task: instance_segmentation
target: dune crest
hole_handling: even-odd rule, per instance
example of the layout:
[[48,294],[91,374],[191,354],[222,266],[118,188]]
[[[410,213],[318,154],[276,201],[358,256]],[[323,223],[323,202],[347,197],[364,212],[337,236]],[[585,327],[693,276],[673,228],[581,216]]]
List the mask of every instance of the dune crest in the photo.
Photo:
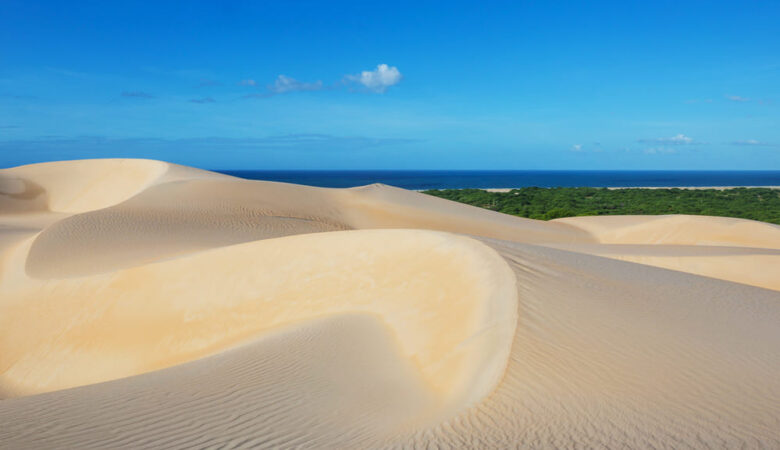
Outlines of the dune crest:
[[[3,297],[19,299],[5,308],[0,321],[0,367],[4,368],[0,386],[11,395],[26,395],[109,380],[167,367],[211,354],[273,329],[304,320],[338,314],[361,312],[378,315],[393,330],[405,357],[412,359],[429,385],[449,401],[473,403],[488,393],[497,383],[505,366],[516,321],[516,279],[507,265],[493,250],[471,239],[429,231],[397,230],[365,230],[301,235],[240,244],[93,277],[63,279],[54,293],[49,283],[29,280],[24,288],[11,291],[0,290]],[[38,327],[31,333],[29,323],[38,322]]]
[[557,219],[553,221],[570,225],[590,233],[598,243],[576,243],[566,246],[552,244],[558,248],[568,248],[591,254],[669,269],[771,289],[780,290],[780,246],[780,225],[735,218],[680,215],[665,216],[588,216]]
[[692,216],[566,218],[548,222],[513,217],[383,185],[330,189],[240,179],[156,161],[138,160],[86,160],[24,166],[0,171],[0,424],[0,446],[15,448],[160,448],[171,447],[298,448],[695,448],[780,447],[780,276],[780,227],[735,219]]
[[585,230],[596,238],[600,243],[611,244],[693,245],[725,246],[780,249],[780,226],[773,224],[737,218],[683,215],[669,215],[665,216],[587,216],[556,219],[552,222],[567,224]]
[[212,177],[224,177],[221,175],[154,160],[130,159],[92,159],[35,164],[0,170],[0,195],[6,201],[13,198],[29,200],[41,197],[47,210],[56,212],[77,213],[100,209],[120,203],[143,191],[155,183],[168,182],[183,178]]

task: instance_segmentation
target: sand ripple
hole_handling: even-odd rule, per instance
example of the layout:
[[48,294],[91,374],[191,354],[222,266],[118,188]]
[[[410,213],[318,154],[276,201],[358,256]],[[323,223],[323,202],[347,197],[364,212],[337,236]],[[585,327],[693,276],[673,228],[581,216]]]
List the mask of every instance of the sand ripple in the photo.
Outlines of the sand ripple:
[[340,190],[241,180],[152,160],[92,160],[34,165],[0,171],[0,397],[0,446],[10,448],[180,448],[184,447],[303,448],[773,448],[780,447],[780,251],[780,227],[736,219],[681,216],[577,218],[543,222],[512,217],[382,185]]

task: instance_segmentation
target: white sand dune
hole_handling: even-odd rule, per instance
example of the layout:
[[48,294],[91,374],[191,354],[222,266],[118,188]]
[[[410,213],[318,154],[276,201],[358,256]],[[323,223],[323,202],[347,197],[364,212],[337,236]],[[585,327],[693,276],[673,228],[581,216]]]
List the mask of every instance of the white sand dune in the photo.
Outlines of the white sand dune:
[[774,224],[734,218],[680,215],[659,216],[592,216],[557,219],[552,222],[564,223],[577,227],[591,234],[600,243],[596,244],[574,244],[566,246],[552,246],[628,261],[777,290],[780,290],[780,227]]
[[155,161],[135,160],[91,160],[41,164],[0,170],[0,399],[0,448],[282,447],[331,448],[422,447],[455,448],[626,448],[780,448],[780,227],[746,220],[691,216],[570,218],[544,222],[513,217],[383,185],[340,190],[245,180]]
[[557,219],[552,222],[568,224],[587,231],[600,243],[623,244],[689,245],[731,246],[780,249],[780,226],[767,223],[735,218],[681,215],[662,215],[660,216],[588,216]]

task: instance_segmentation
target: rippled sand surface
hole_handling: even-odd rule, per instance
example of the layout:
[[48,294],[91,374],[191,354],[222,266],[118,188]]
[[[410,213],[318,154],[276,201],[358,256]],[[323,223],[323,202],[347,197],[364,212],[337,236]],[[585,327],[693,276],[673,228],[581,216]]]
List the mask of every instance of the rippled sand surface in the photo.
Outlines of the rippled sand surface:
[[1,448],[686,448],[779,448],[780,434],[780,226],[738,219],[691,216],[581,217],[544,222],[513,217],[383,185],[346,189],[328,189],[239,179],[155,160],[87,160],[49,163],[0,170],[0,424]]

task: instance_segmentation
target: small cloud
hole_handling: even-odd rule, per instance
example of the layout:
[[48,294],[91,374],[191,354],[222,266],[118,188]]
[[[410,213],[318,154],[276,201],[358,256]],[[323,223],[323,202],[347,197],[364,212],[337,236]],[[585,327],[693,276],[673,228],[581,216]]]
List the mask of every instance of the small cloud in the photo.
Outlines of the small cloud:
[[359,74],[355,75],[347,75],[345,78],[346,81],[360,84],[370,91],[377,93],[384,93],[388,87],[398,84],[402,80],[402,75],[396,67],[392,67],[385,64],[379,64],[376,69],[369,71],[363,71]]
[[753,139],[750,139],[746,140],[740,140],[731,142],[731,145],[742,146],[759,146],[772,147],[776,145],[769,143],[760,141]]
[[594,142],[589,144],[574,144],[568,149],[572,152],[581,153],[600,153],[604,151],[601,142]]
[[139,98],[150,99],[155,98],[155,96],[149,93],[140,91],[125,91],[120,95],[123,97],[135,98]]
[[641,139],[637,142],[644,143],[670,144],[673,145],[681,145],[698,143],[691,138],[682,134],[678,134],[671,137],[667,137],[648,139]]
[[644,148],[644,153],[652,155],[653,154],[673,154],[677,152],[678,151],[674,148],[661,146],[659,147],[653,147],[645,149]]
[[245,79],[238,82],[238,85],[245,86],[256,86],[257,82],[255,80],[251,79]]
[[211,97],[206,97],[204,98],[198,98],[189,100],[189,102],[201,104],[209,103],[213,103],[217,101]]
[[195,86],[198,87],[203,87],[220,86],[221,84],[220,82],[215,80],[209,79],[201,79],[199,83]]
[[[267,91],[265,92],[244,95],[242,98],[269,98],[274,96],[293,92],[312,91],[318,91],[324,89],[323,83],[320,80],[312,83],[300,81],[282,74],[277,77],[273,84],[267,86]],[[246,81],[250,81],[254,84],[254,80],[243,80]]]
[[750,100],[751,99],[739,96],[731,95],[726,95],[725,98],[731,101],[736,102],[749,102]]
[[273,85],[268,86],[269,91],[275,94],[279,94],[302,91],[315,91],[320,90],[324,87],[321,81],[317,81],[313,83],[302,82],[290,77],[283,75],[279,75]]

